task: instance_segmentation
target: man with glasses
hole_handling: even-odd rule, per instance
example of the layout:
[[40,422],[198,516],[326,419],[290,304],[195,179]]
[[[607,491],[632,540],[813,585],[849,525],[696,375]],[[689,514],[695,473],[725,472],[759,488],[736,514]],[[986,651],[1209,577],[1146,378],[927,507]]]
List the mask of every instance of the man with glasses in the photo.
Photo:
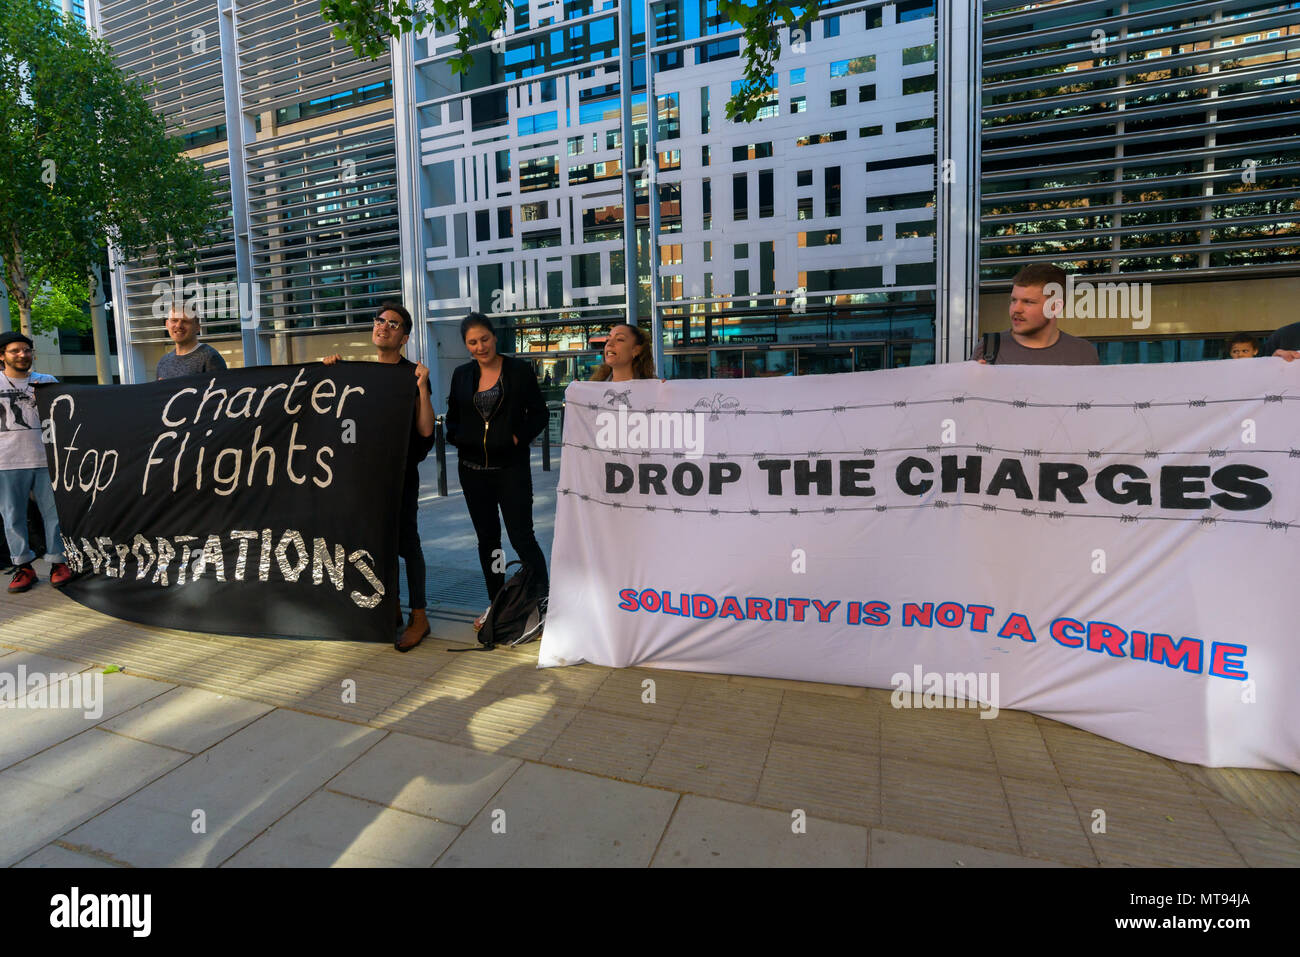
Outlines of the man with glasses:
[[[372,338],[379,362],[409,368],[416,377],[418,390],[412,424],[401,502],[398,551],[405,564],[411,615],[395,647],[398,651],[407,652],[419,645],[430,632],[426,610],[427,606],[424,559],[417,518],[419,486],[418,464],[427,456],[433,445],[435,417],[430,394],[429,371],[424,364],[411,362],[401,354],[413,328],[413,321],[408,311],[397,301],[384,301],[373,323]],[[340,355],[336,354],[322,360],[327,366],[340,361]]]
[[227,364],[216,350],[207,344],[198,342],[199,321],[179,305],[173,305],[166,321],[166,329],[176,347],[159,359],[156,371],[156,381],[179,377],[227,370]]
[[30,548],[28,533],[28,500],[34,495],[45,526],[47,559],[51,563],[50,584],[58,588],[73,577],[61,548],[60,528],[41,435],[41,425],[34,395],[36,384],[58,382],[53,376],[33,372],[34,352],[32,340],[18,332],[0,334],[0,358],[3,364],[0,381],[0,509],[12,562],[16,569],[8,588],[10,594],[28,591],[38,580],[32,564],[36,554]]

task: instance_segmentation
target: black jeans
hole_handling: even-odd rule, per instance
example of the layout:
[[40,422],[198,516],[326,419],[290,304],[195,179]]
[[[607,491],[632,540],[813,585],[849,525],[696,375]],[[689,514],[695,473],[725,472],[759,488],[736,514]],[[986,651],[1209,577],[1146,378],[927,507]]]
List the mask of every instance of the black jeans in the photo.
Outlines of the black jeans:
[[505,583],[504,558],[501,548],[501,525],[498,514],[503,518],[510,542],[522,563],[530,566],[544,585],[548,582],[546,560],[533,531],[531,465],[526,462],[497,469],[483,470],[469,468],[463,462],[458,464],[458,475],[478,541],[478,552],[490,602],[494,599]]
[[409,474],[403,488],[399,526],[398,554],[404,561],[407,576],[409,607],[414,610],[427,608],[426,587],[426,567],[418,525],[418,505],[419,485],[418,474],[413,478]]

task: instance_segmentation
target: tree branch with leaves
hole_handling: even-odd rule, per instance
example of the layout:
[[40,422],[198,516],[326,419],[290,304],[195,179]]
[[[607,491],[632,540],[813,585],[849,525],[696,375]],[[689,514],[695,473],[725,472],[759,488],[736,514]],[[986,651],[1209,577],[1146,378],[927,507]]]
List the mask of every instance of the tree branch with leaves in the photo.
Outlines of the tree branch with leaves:
[[[473,63],[472,45],[503,35],[507,22],[505,3],[500,0],[424,0],[413,5],[405,0],[321,0],[323,19],[336,24],[335,35],[350,44],[356,55],[376,59],[388,50],[388,41],[431,25],[443,34],[458,30],[456,52],[448,61],[453,74],[466,72]],[[770,99],[773,75],[780,55],[779,27],[784,23],[811,23],[827,3],[818,0],[796,5],[771,0],[720,0],[718,12],[740,27],[744,65],[741,87],[727,103],[727,117],[752,122]]]
[[[4,281],[26,334],[32,331],[33,307],[56,290],[66,299],[87,293],[88,281],[108,242],[126,259],[154,251],[165,264],[195,260],[199,248],[211,240],[214,224],[222,215],[215,181],[199,163],[183,155],[183,141],[168,134],[166,122],[147,105],[142,87],[123,76],[105,43],[89,35],[74,19],[61,16],[38,0],[0,1],[0,250]],[[52,309],[46,314],[68,318],[66,310]]]

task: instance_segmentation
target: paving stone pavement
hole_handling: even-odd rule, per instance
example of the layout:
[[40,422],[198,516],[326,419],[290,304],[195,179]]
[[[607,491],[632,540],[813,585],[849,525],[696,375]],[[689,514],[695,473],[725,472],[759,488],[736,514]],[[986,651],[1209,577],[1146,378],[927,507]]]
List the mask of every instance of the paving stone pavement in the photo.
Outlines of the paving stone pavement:
[[[0,709],[0,865],[30,866],[815,866],[1300,866],[1300,775],[1283,772],[1202,768],[1160,758],[1047,719],[1005,709],[992,721],[969,709],[894,710],[885,691],[769,679],[585,666],[538,670],[535,647],[462,655],[448,653],[472,638],[472,612],[450,592],[432,610],[434,637],[406,656],[384,644],[239,638],[140,626],[92,612],[42,583],[24,596],[0,595],[0,673],[67,674],[66,682],[103,681],[97,708],[33,708],[31,695]],[[423,505],[421,522],[445,575],[477,575],[477,560],[462,503],[452,497]],[[538,507],[539,536],[549,549],[549,509]],[[540,501],[558,474],[537,471]]]
[[[0,864],[23,866],[463,866],[467,865],[656,866],[1294,866],[1300,863],[1300,777],[1289,773],[1200,768],[1169,761],[1033,715],[1005,710],[989,722],[970,709],[893,710],[886,691],[762,679],[590,666],[537,670],[534,647],[454,656],[459,643],[436,637],[405,656],[385,645],[236,638],[144,627],[96,614],[46,587],[0,601],[0,670],[101,676],[100,713],[27,707],[0,709]],[[355,681],[356,703],[344,702],[344,681]],[[1106,830],[1093,830],[1100,809]]]

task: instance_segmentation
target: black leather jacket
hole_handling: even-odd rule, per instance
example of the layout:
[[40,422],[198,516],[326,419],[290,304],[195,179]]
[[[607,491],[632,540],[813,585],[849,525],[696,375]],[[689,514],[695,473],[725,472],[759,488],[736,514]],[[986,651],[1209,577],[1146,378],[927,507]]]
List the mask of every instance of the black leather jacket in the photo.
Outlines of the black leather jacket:
[[477,392],[481,369],[477,361],[473,359],[455,369],[447,402],[446,425],[446,441],[457,448],[460,459],[484,466],[510,465],[529,462],[529,445],[547,425],[548,412],[531,363],[504,355],[500,381],[503,395],[486,421],[474,406],[473,396]]

